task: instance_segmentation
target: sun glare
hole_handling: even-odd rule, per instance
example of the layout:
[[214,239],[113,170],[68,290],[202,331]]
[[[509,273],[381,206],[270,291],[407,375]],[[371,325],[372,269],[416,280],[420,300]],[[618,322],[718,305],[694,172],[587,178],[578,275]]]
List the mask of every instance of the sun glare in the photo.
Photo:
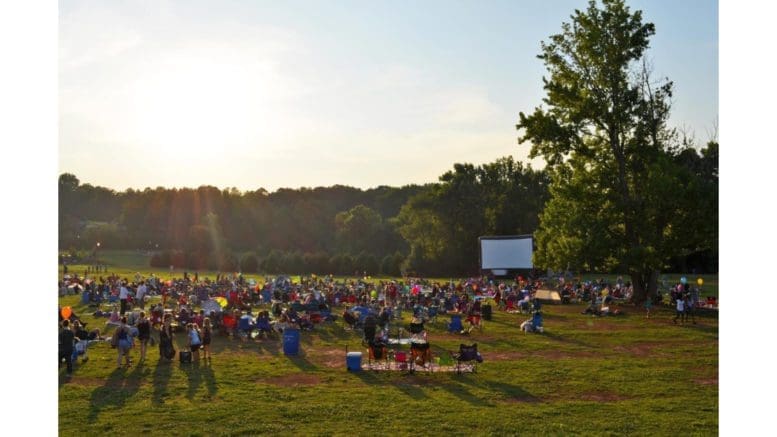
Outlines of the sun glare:
[[255,133],[262,107],[261,94],[256,82],[243,67],[235,63],[218,62],[212,59],[188,59],[178,62],[167,62],[157,71],[139,78],[135,84],[134,108],[135,132],[140,142],[173,152],[193,149],[242,147],[246,145]]

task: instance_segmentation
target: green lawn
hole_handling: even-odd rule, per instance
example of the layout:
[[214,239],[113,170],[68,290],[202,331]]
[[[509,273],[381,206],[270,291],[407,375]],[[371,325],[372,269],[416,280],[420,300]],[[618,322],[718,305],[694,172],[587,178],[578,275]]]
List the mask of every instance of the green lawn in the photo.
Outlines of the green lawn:
[[[103,434],[215,435],[220,434],[252,435],[288,432],[304,435],[425,434],[501,435],[505,434],[666,435],[715,435],[718,431],[718,320],[716,311],[699,314],[696,325],[674,325],[669,308],[657,308],[650,320],[637,308],[623,306],[624,316],[594,318],[580,314],[582,306],[544,305],[545,334],[522,334],[517,325],[528,316],[497,311],[482,332],[475,331],[467,337],[444,332],[445,316],[428,329],[435,356],[457,348],[460,342],[477,342],[485,360],[476,374],[377,372],[348,373],[345,369],[345,346],[361,351],[358,335],[344,329],[341,320],[302,334],[300,357],[284,356],[280,339],[244,341],[218,337],[213,345],[214,357],[210,364],[159,363],[158,348],[151,348],[147,363],[137,366],[138,350],[133,350],[134,365],[128,369],[116,369],[116,352],[105,343],[92,346],[87,363],[77,365],[72,379],[66,380],[60,368],[59,403],[59,432],[65,436],[87,432]],[[94,309],[80,305],[78,295],[60,298],[60,305],[69,305],[94,328],[106,320],[90,317]],[[185,343],[181,333],[178,350]]]

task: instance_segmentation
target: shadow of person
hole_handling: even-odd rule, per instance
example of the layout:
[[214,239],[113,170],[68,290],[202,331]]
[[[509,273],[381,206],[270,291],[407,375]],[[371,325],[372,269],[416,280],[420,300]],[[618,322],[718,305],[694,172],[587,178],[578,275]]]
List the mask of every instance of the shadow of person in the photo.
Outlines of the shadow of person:
[[94,422],[102,409],[106,407],[110,407],[121,408],[126,402],[130,398],[137,392],[140,386],[141,378],[140,370],[136,367],[131,373],[127,373],[127,369],[123,367],[114,370],[106,379],[105,384],[92,392],[90,403],[90,408],[88,418],[89,422]]
[[210,363],[203,362],[203,365],[200,369],[209,397],[214,397],[218,390],[218,385],[212,368],[211,367]]
[[170,361],[160,357],[154,370],[153,381],[152,383],[154,388],[152,399],[152,404],[164,404],[164,398],[167,393],[167,387],[171,377],[173,363]]
[[188,382],[189,386],[187,392],[187,398],[191,400],[193,399],[202,381],[201,367],[199,361],[194,361],[191,363],[184,363],[180,364],[180,368],[187,374]]

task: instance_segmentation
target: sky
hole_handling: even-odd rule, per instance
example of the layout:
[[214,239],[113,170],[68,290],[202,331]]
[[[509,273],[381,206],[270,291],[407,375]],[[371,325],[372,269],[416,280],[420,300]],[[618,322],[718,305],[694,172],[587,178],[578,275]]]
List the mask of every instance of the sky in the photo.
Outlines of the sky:
[[[529,144],[518,145],[515,126],[519,112],[530,112],[541,103],[544,68],[539,58],[540,42],[557,33],[575,9],[585,9],[587,1],[337,1],[216,1],[59,1],[58,53],[59,173],[73,173],[83,182],[119,190],[153,187],[196,187],[205,185],[246,190],[346,185],[364,188],[434,182],[456,162],[483,164],[508,155],[541,168],[542,160],[528,161]],[[718,4],[714,1],[629,1],[632,10],[643,10],[643,19],[657,26],[648,55],[657,77],[668,77],[675,86],[670,124],[695,134],[700,144],[712,137],[718,118]]]

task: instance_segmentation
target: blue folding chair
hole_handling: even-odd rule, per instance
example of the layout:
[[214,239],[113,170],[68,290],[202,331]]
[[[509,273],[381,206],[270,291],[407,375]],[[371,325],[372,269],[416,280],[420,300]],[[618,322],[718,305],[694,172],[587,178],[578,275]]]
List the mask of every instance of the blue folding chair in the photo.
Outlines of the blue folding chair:
[[448,332],[455,333],[461,332],[463,329],[462,321],[461,319],[461,315],[457,314],[453,314],[455,315],[451,315],[451,321],[448,325]]

